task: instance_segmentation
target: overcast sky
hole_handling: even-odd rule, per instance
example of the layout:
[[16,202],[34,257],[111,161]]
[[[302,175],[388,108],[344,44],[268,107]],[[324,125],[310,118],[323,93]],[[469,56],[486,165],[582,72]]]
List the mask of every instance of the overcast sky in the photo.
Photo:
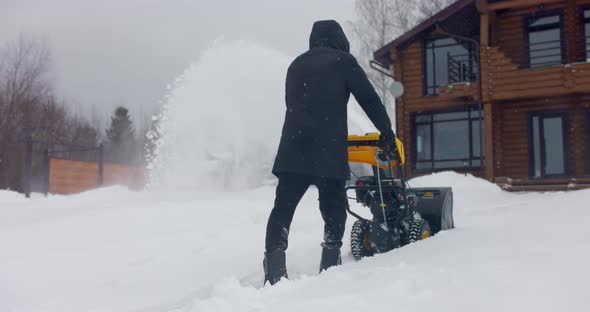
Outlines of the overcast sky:
[[294,56],[306,50],[310,28],[315,19],[334,19],[343,22],[354,19],[354,0],[129,0],[0,0],[0,42],[14,39],[20,32],[47,38],[53,57],[53,71],[59,92],[76,111],[87,114],[92,106],[105,115],[119,105],[129,106],[134,114],[150,113],[158,106],[165,93],[165,87],[197,58],[200,50],[206,48],[208,43],[217,38],[254,40]]

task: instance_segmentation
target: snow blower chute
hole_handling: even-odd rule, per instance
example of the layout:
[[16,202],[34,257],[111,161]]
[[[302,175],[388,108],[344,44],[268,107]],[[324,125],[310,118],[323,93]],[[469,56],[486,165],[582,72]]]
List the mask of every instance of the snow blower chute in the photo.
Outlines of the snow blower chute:
[[405,162],[403,143],[396,137],[396,143],[399,153],[399,159],[394,159],[379,147],[379,133],[372,133],[362,136],[352,135],[348,136],[348,148],[349,162],[369,164],[373,169],[373,175],[358,177],[353,185],[347,186],[347,192],[354,191],[356,197],[348,197],[369,208],[372,215],[370,220],[362,217],[348,208],[348,212],[358,219],[353,226],[351,234],[351,251],[356,260],[378,253],[382,253],[431,236],[442,230],[448,230],[454,228],[453,215],[453,196],[451,187],[411,188],[403,176],[403,166]]

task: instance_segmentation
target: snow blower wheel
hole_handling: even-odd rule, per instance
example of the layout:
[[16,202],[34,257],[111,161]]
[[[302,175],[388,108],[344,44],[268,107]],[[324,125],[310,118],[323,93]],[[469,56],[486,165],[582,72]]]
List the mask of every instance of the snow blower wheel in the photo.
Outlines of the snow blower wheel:
[[351,232],[351,251],[354,259],[358,261],[364,257],[368,257],[373,256],[373,252],[371,247],[371,243],[369,238],[370,226],[370,222],[363,220],[357,220],[353,225]]
[[408,243],[413,243],[423,239],[430,238],[428,237],[432,236],[430,226],[429,226],[427,221],[423,220],[415,220],[410,223],[410,225],[408,233]]

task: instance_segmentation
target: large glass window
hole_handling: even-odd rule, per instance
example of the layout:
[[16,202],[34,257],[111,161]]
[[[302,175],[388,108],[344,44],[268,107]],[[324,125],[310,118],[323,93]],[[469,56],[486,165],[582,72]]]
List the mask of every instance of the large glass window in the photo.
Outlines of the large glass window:
[[479,110],[473,108],[462,111],[454,112],[434,112],[422,113],[413,115],[414,133],[413,133],[414,159],[414,167],[418,170],[454,169],[482,167],[481,153],[480,120]]
[[583,42],[584,44],[585,57],[585,61],[590,61],[590,9],[584,9],[582,13],[583,32],[584,38]]
[[425,63],[424,80],[425,85],[424,90],[424,95],[434,95],[438,94],[438,87],[460,82],[476,81],[477,69],[477,65],[476,58],[474,54],[474,48],[471,43],[458,41],[452,38],[438,38],[440,39],[429,40],[425,41],[424,56]]
[[561,25],[562,21],[561,13],[556,15],[529,17],[527,20],[527,42],[529,66],[535,68],[563,64],[565,54],[563,50]]
[[566,118],[564,113],[544,113],[540,114],[535,114],[531,115],[531,123],[530,127],[531,131],[532,147],[531,151],[532,175],[534,177],[557,176],[566,174],[566,159],[565,155],[566,141],[565,128]]

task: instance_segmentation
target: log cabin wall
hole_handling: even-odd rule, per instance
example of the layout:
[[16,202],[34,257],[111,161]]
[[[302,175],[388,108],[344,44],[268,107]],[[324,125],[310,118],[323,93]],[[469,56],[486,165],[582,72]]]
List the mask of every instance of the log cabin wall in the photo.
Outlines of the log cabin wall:
[[495,136],[500,139],[495,143],[501,147],[496,149],[495,157],[496,161],[496,177],[507,177],[513,179],[527,179],[531,177],[530,166],[531,155],[530,157],[529,118],[531,113],[550,112],[563,112],[567,114],[566,141],[566,162],[569,166],[568,171],[570,175],[584,176],[587,170],[586,153],[587,145],[579,142],[588,142],[588,126],[585,119],[586,111],[590,105],[590,97],[564,96],[551,98],[496,102],[496,113],[497,121],[494,128]]
[[527,52],[525,44],[525,24],[527,16],[544,12],[562,12],[563,20],[563,32],[565,43],[565,47],[568,63],[580,61],[585,61],[585,43],[581,18],[582,8],[590,8],[590,0],[572,0],[573,5],[568,5],[567,1],[546,5],[544,5],[542,10],[537,6],[506,10],[497,12],[492,25],[492,40],[491,45],[497,47],[515,64],[522,67],[527,66]]
[[[590,187],[590,161],[589,157],[590,129],[590,95],[572,95],[537,99],[510,100],[495,103],[494,138],[495,150],[495,170],[496,176],[494,181],[506,189],[514,191],[526,191],[535,190],[540,191],[577,189]],[[566,113],[565,140],[565,161],[567,173],[565,177],[532,178],[532,161],[530,129],[530,115],[536,113],[550,113],[553,112]]]
[[538,7],[515,9],[498,13],[495,17],[492,25],[493,39],[492,45],[484,57],[488,59],[489,71],[485,78],[490,86],[488,90],[490,98],[494,100],[506,100],[518,98],[549,97],[570,94],[590,93],[590,63],[586,62],[585,56],[586,52],[582,20],[582,10],[590,1],[585,0],[571,3],[567,6],[565,1],[561,4],[554,4],[546,6],[542,12],[561,12],[563,18],[562,27],[563,57],[566,64],[540,67],[532,69],[528,68],[528,50],[526,46],[525,22],[530,14],[542,14]]
[[[423,95],[424,91],[423,58],[423,41],[421,38],[415,40],[406,47],[394,53],[394,62],[398,68],[395,73],[397,79],[403,82],[405,89],[404,95],[396,100],[396,114],[397,134],[406,145],[405,153],[408,160],[406,171],[409,176],[417,176],[432,172],[416,170],[413,165],[412,131],[412,114],[420,112],[435,111],[447,111],[468,106],[477,105],[472,97],[476,94],[476,84],[469,84],[470,90],[462,90],[457,93],[442,93],[436,96],[427,96]],[[483,176],[484,173],[483,170],[466,170],[477,176]]]
[[[582,17],[583,9],[588,7],[590,0],[579,1],[572,0],[546,6],[541,11],[538,6],[507,10],[497,13],[492,24],[493,39],[486,55],[490,67],[487,77],[489,85],[489,98],[493,100],[494,114],[493,130],[494,140],[494,181],[510,181],[504,187],[515,190],[546,190],[575,188],[588,186],[589,161],[588,138],[589,129],[588,108],[590,73],[590,63],[586,63],[586,50]],[[566,114],[565,157],[567,174],[563,177],[553,178],[533,178],[530,119],[532,113],[562,112]],[[527,17],[533,14],[541,14],[544,12],[560,12],[562,17],[562,38],[565,64],[532,69],[528,68],[525,25]],[[521,181],[519,186],[514,187],[514,181]]]
[[[544,190],[567,189],[590,186],[590,63],[586,63],[586,51],[582,17],[583,8],[590,8],[590,0],[565,0],[561,2],[543,6],[544,12],[562,10],[563,24],[562,39],[565,45],[564,56],[567,64],[530,69],[528,63],[525,23],[530,14],[539,12],[539,6],[490,12],[490,47],[481,49],[482,69],[483,101],[487,114],[494,117],[485,129],[493,134],[490,142],[493,147],[493,174],[490,179],[509,190]],[[477,104],[476,83],[466,84],[459,87],[440,87],[438,96],[424,96],[424,38],[430,35],[426,32],[390,51],[395,70],[396,80],[402,81],[406,90],[404,95],[397,99],[396,108],[397,133],[406,144],[407,170],[409,177],[431,172],[416,170],[414,164],[412,115],[419,112],[446,111]],[[557,111],[566,113],[565,158],[568,176],[536,178],[531,178],[530,123],[531,114]],[[484,168],[467,170],[475,175],[484,176]]]
[[573,12],[568,15],[574,20],[572,24],[574,26],[567,30],[568,32],[575,33],[575,37],[573,39],[573,45],[576,49],[574,56],[576,61],[586,61],[586,43],[585,36],[590,36],[590,33],[585,33],[584,29],[584,25],[582,23],[582,15],[584,9],[590,9],[590,0],[584,0],[582,1],[576,1],[575,11],[571,11]]
[[[496,33],[497,42],[492,42],[491,45],[496,46],[516,65],[523,67],[527,65],[527,51],[525,45],[525,20],[528,15],[540,12],[539,7],[530,7],[528,8],[512,9],[505,12],[498,12],[492,31]],[[566,6],[565,4],[553,4],[544,6],[544,11],[549,12],[559,10],[565,10]]]

